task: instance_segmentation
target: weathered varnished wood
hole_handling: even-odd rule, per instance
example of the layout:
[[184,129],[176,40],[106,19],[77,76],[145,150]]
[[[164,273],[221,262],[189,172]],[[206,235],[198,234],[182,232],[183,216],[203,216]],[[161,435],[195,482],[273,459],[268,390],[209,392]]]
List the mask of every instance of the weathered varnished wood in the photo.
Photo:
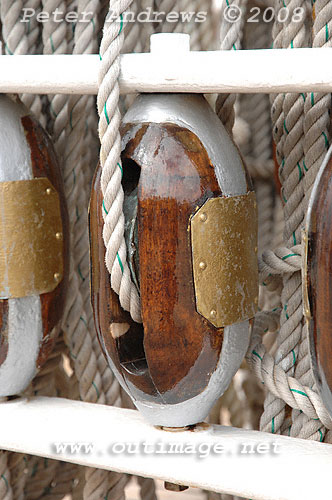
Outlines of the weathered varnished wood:
[[[136,323],[131,319],[130,315],[121,308],[117,294],[111,288],[110,281],[105,262],[105,249],[102,234],[103,224],[102,205],[103,201],[100,184],[101,169],[98,167],[92,186],[89,215],[90,233],[91,277],[91,293],[95,324],[99,341],[105,356],[111,359],[124,385],[130,384],[135,394],[135,386],[146,395],[147,399],[161,401],[150,376],[147,368],[143,346],[143,326]],[[119,325],[129,329],[123,336],[116,338],[112,332],[116,328],[121,328]]]
[[[197,313],[192,273],[192,259],[189,226],[190,216],[210,197],[221,195],[219,187],[205,150],[197,137],[191,132],[176,125],[166,124],[161,126],[150,125],[140,139],[140,145],[143,150],[155,142],[155,149],[149,151],[149,156],[141,166],[138,196],[138,218],[141,296],[144,328],[144,346],[151,376],[158,390],[163,396],[164,401],[170,403],[178,402],[199,393],[206,387],[211,373],[215,370],[222,344],[223,330],[215,328]],[[134,152],[130,157],[135,160],[139,161]],[[123,156],[124,160],[128,154],[125,149]]]
[[[172,403],[182,401],[199,393],[205,388],[218,361],[223,337],[223,330],[215,328],[196,311],[192,271],[189,225],[190,217],[207,198],[221,194],[207,155],[197,137],[187,130],[171,125],[150,125],[141,127],[127,144],[123,153],[124,183],[125,193],[135,188],[128,168],[134,168],[133,159],[141,168],[138,189],[139,210],[138,215],[140,280],[144,331],[141,325],[135,325],[128,314],[120,309],[118,297],[111,289],[104,262],[104,252],[102,238],[102,200],[98,190],[99,184],[99,174],[95,181],[89,210],[95,215],[90,220],[90,230],[92,237],[92,294],[97,328],[102,347],[107,350],[128,384],[133,385],[161,402]],[[126,323],[131,326],[127,333],[117,339],[113,338],[109,328],[115,323]],[[143,162],[140,156],[143,151],[147,151]],[[123,135],[128,131],[128,126],[123,129]],[[99,227],[95,227],[97,218]]]
[[63,311],[68,283],[69,259],[69,229],[68,216],[66,205],[63,182],[57,158],[51,141],[48,135],[32,115],[22,117],[22,123],[31,153],[31,162],[33,174],[35,178],[46,177],[49,179],[59,195],[61,212],[63,227],[62,241],[63,245],[64,271],[63,279],[58,286],[53,292],[40,295],[42,312],[43,330],[43,340],[37,361],[37,369],[43,365],[53,348],[55,341],[60,329],[60,319]]
[[[136,325],[120,306],[118,296],[111,291],[110,278],[104,262],[105,253],[102,235],[104,209],[100,192],[100,169],[95,181],[90,207],[92,276],[92,298],[96,323],[101,344],[110,364],[137,406],[152,424],[179,428],[204,420],[214,402],[226,389],[244,357],[249,341],[249,325],[248,316],[239,317],[235,324],[217,328],[197,312],[192,257],[191,218],[210,198],[246,195],[252,188],[250,179],[238,151],[218,119],[202,95],[139,95],[124,118],[121,130],[125,226],[124,233],[127,250],[127,260],[132,282],[140,294],[143,325]],[[226,240],[220,243],[228,246]]]
[[[192,258],[189,226],[190,218],[201,205],[209,198],[222,195],[207,153],[195,134],[177,125],[142,124],[139,128],[130,125],[123,126],[122,133],[124,140],[122,158],[124,171],[123,184],[126,198],[138,186],[138,248],[139,274],[136,279],[140,284],[143,326],[134,323],[127,312],[120,307],[118,296],[112,291],[104,260],[105,252],[102,238],[103,216],[102,198],[100,191],[100,167],[95,177],[90,204],[90,222],[92,273],[92,300],[98,336],[105,355],[111,358],[122,378],[135,396],[135,389],[141,390],[148,399],[173,404],[198,395],[206,387],[219,359],[223,338],[223,328],[217,328],[197,313],[192,272]],[[128,324],[128,331],[115,339],[111,327],[121,324],[121,332]]]
[[313,192],[310,222],[308,220],[308,256],[307,261],[308,293],[310,302],[311,318],[309,322],[309,329],[311,356],[314,374],[325,404],[332,415],[332,294],[332,176],[332,159],[330,159],[321,176],[317,188]]

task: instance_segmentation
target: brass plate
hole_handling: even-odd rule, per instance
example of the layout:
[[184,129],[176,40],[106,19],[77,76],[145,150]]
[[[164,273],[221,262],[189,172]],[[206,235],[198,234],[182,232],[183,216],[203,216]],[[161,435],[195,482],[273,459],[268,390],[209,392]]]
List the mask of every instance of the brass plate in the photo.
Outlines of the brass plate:
[[191,220],[191,235],[194,279],[197,311],[217,328],[240,322],[253,317],[257,311],[258,293],[257,233],[257,210],[255,193],[251,192],[245,195],[230,197],[221,197],[210,199],[195,213]]
[[0,183],[0,299],[17,298],[45,293],[53,291],[62,279],[63,275],[63,245],[62,236],[63,232],[59,197],[57,192],[47,178],[37,178],[35,179]]

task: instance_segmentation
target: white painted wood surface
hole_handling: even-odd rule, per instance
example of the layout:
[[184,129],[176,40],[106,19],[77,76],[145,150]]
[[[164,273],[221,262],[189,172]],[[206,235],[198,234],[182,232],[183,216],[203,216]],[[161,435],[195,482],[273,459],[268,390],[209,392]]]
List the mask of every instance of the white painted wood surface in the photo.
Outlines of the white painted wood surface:
[[[332,65],[328,63],[332,52],[332,48],[320,49],[304,49],[196,52],[158,55],[151,53],[121,55],[120,91],[125,95],[140,92],[184,92],[207,93],[230,92],[242,93],[305,92],[315,91],[332,92]],[[14,93],[67,94],[96,94],[98,89],[97,77],[100,60],[98,55],[37,55],[33,56],[0,56],[0,92]]]
[[[214,425],[198,431],[167,432],[151,426],[135,411],[55,398],[34,398],[30,400],[23,399],[0,404],[0,419],[1,425],[0,448],[51,458],[55,458],[84,465],[140,475],[232,494],[255,500],[311,500],[315,498],[322,500],[331,498],[330,472],[332,468],[332,445],[264,433]],[[70,453],[69,448],[61,454],[56,454],[55,443],[92,444],[94,448],[88,453]],[[196,453],[176,454],[155,453],[158,450],[169,450],[169,444],[195,447]],[[147,453],[122,453],[123,444],[133,446],[138,443],[141,447],[148,442]],[[210,453],[203,458],[208,448],[219,444],[219,453]],[[256,453],[240,453],[252,450]],[[120,443],[117,448],[114,443]]]

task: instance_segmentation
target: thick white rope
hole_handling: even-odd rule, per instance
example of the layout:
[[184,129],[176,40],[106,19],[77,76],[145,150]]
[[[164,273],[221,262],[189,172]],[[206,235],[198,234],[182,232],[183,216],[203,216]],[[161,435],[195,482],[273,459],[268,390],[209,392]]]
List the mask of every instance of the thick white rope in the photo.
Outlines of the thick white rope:
[[[304,122],[305,140],[304,144],[305,160],[303,164],[305,169],[304,187],[305,191],[305,206],[307,206],[314,181],[330,143],[330,120],[331,94],[315,94],[311,93],[306,95],[304,107]],[[312,32],[312,43],[314,47],[330,47],[332,43],[331,33],[332,27],[332,9],[331,2],[319,1],[313,5],[312,12],[313,27]],[[292,411],[292,425],[290,431],[291,436],[323,441],[326,430],[319,421],[311,419],[297,410]],[[310,356],[308,346],[308,334],[306,323],[303,328],[302,336],[297,363],[295,369],[295,377],[302,383],[308,385],[316,391],[311,370]]]
[[[283,95],[280,101],[282,105],[283,126],[277,149],[281,157],[281,166],[279,170],[279,175],[282,182],[282,190],[284,202],[285,230],[284,237],[287,245],[295,245],[301,241],[301,227],[304,218],[303,191],[303,172],[299,167],[302,163],[304,154],[303,149],[303,117],[304,101],[302,96],[294,93]],[[276,356],[276,363],[281,365],[287,373],[293,374],[302,330],[302,299],[301,278],[300,271],[292,275],[285,276],[283,282],[282,303],[281,326],[278,338],[279,345]],[[264,406],[264,412],[261,419],[261,429],[266,431],[279,432],[285,418],[285,402],[268,393]],[[303,47],[306,39],[304,18],[301,22],[294,22],[290,21],[283,23],[279,36],[282,48]],[[296,8],[301,8],[304,4],[304,0],[291,0],[285,3],[292,14]],[[280,3],[281,9],[284,3]]]
[[279,275],[296,272],[301,270],[302,258],[302,245],[297,245],[291,248],[281,247],[274,250],[265,250],[259,258],[258,260],[260,276],[260,283],[263,283],[271,275]]
[[[223,0],[221,8],[220,41],[220,50],[237,50],[241,48],[241,44],[243,28],[243,24],[245,17],[245,12],[246,0],[231,0],[233,1]],[[216,103],[216,113],[230,134],[233,128],[235,116],[234,111],[234,106],[236,99],[236,94],[219,94]],[[232,6],[234,6],[242,10],[242,14],[237,21],[232,23],[227,21],[225,16],[223,14],[227,8]]]
[[102,168],[101,184],[103,196],[103,209],[104,223],[103,236],[106,249],[106,265],[111,277],[111,285],[113,289],[119,296],[121,306],[130,313],[135,322],[141,322],[140,301],[138,292],[131,279],[129,267],[127,261],[127,252],[124,238],[123,191],[121,183],[122,175],[122,168],[120,156],[121,146],[119,129],[121,118],[118,106],[119,100],[119,91],[118,78],[120,70],[119,57],[124,41],[123,30],[124,26],[123,13],[131,5],[131,0],[119,0],[111,4],[112,11],[117,14],[117,20],[106,23],[100,49],[101,62],[99,76],[99,91],[97,100],[100,119],[99,130],[101,145],[100,159]]
[[258,377],[275,397],[283,400],[291,407],[302,411],[304,414],[313,419],[319,419],[328,429],[332,429],[332,421],[318,394],[309,387],[303,385],[293,377],[286,374],[285,370],[280,366],[276,364],[272,356],[268,354],[261,341],[262,334],[267,331],[271,332],[276,331],[279,325],[279,321],[280,311],[262,312],[257,314],[255,318],[252,339],[246,357],[248,362]]
[[[95,390],[95,402],[106,403],[103,385],[102,372],[108,367],[97,343],[90,300],[89,279],[89,265],[87,211],[88,188],[84,171],[87,167],[83,153],[83,148],[86,130],[86,115],[92,107],[91,98],[87,96],[74,96],[69,99],[68,108],[69,116],[65,155],[66,172],[65,183],[68,183],[68,173],[71,178],[74,167],[75,179],[75,184],[70,197],[71,202],[71,212],[76,215],[72,225],[73,257],[75,264],[75,271],[78,275],[79,287],[83,302],[83,309],[87,323],[86,328],[86,336],[90,337],[87,342],[89,359],[89,364],[93,363],[94,381],[91,382]],[[92,12],[91,23],[77,23],[74,34],[73,54],[97,52],[97,44],[93,40],[93,32],[97,29],[96,22],[99,4],[97,0],[86,0],[78,4],[77,9],[79,19],[83,12]],[[96,500],[106,495],[108,490],[108,472],[95,469],[85,469],[85,475],[86,483],[83,490],[83,499]]]
[[10,473],[7,461],[8,457],[8,453],[0,451],[0,500],[13,500],[13,492],[11,486],[11,482]]

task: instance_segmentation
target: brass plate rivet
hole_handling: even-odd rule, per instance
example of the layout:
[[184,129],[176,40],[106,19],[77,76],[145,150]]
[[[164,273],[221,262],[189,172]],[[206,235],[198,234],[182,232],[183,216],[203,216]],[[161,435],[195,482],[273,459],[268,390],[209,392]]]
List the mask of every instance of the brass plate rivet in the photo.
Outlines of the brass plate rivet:
[[205,262],[204,263],[203,261],[199,263],[199,266],[201,270],[205,270],[207,266]]
[[255,297],[254,302],[256,304],[258,304],[258,297]]
[[57,232],[56,235],[55,234],[57,240],[61,240],[63,235],[62,234],[61,232]]
[[47,188],[46,190],[46,194],[49,195],[52,193],[52,192],[51,188]]
[[255,253],[259,252],[258,251],[258,247],[255,247]]
[[200,220],[203,222],[205,222],[207,219],[207,215],[206,213],[202,213],[200,216]]
[[60,281],[61,276],[60,273],[55,273],[54,275],[54,279],[56,282]]
[[211,318],[214,319],[216,318],[217,314],[218,313],[214,310],[211,310],[210,315]]

